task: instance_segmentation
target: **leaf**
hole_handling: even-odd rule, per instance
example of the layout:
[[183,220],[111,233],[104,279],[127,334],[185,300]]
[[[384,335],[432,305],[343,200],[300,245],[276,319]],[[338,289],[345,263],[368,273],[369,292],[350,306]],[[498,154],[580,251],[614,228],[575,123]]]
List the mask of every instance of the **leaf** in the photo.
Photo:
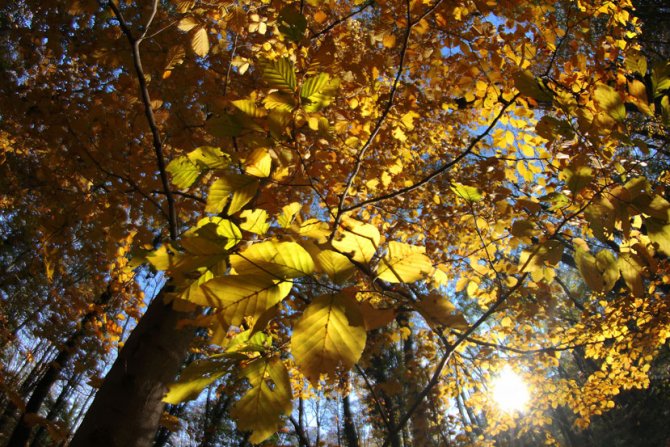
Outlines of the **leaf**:
[[265,148],[257,148],[246,158],[244,165],[245,172],[250,175],[261,178],[267,177],[270,175],[272,166],[272,159],[267,149]]
[[264,61],[261,65],[264,80],[274,88],[292,93],[296,87],[296,78],[292,63],[288,58],[282,58],[275,61]]
[[265,440],[278,430],[282,425],[281,417],[289,415],[292,409],[292,391],[288,372],[282,361],[277,356],[269,358],[260,358],[251,362],[240,372],[240,376],[246,378],[251,386],[250,390],[234,405],[230,412],[231,416],[236,420],[238,431],[252,431],[249,442],[256,444]]
[[460,197],[470,202],[479,202],[482,198],[482,193],[475,187],[469,186],[454,182],[450,187],[453,192]]
[[245,316],[250,316],[255,318],[284,299],[292,289],[292,283],[288,281],[278,281],[273,277],[257,273],[250,275],[232,275],[214,278],[201,286],[201,294],[191,298],[192,303],[208,307],[215,307],[221,310],[220,315],[228,325],[239,325]]
[[378,278],[389,282],[396,283],[403,282],[407,283],[425,279],[433,269],[432,263],[429,258],[425,255],[425,248],[411,245],[394,241],[390,241],[387,252],[377,268],[377,272]]
[[242,275],[246,274],[263,273],[285,279],[302,277],[311,274],[315,268],[313,260],[307,251],[296,242],[279,242],[271,240],[254,244],[239,254],[230,256],[230,263],[237,273]]
[[208,146],[202,146],[192,151],[187,155],[188,159],[202,168],[213,169],[223,169],[229,166],[231,159],[229,155],[222,152],[220,148]]
[[355,267],[346,256],[331,250],[320,250],[314,259],[319,269],[324,272],[337,284],[342,284],[352,277],[355,271]]
[[296,215],[301,211],[301,206],[299,202],[293,202],[290,204],[282,207],[282,213],[278,216],[277,220],[279,224],[282,228],[287,228],[291,225]]
[[658,250],[666,256],[670,256],[670,224],[665,224],[657,219],[653,218],[647,218],[645,221],[649,238],[654,243],[658,245]]
[[629,289],[630,289],[634,296],[641,297],[644,295],[644,288],[642,280],[644,269],[642,264],[635,255],[628,253],[622,253],[619,257],[617,264],[621,273],[621,275]]
[[230,102],[234,106],[245,115],[252,118],[262,118],[267,113],[262,109],[258,108],[253,100],[249,99],[241,99]]
[[363,301],[359,301],[358,306],[364,321],[365,330],[369,331],[388,326],[395,318],[396,314],[396,310],[392,308],[384,309],[379,309],[375,307],[367,300]]
[[199,27],[194,33],[191,40],[191,47],[197,56],[204,57],[209,53],[209,42],[207,32],[204,27]]
[[297,9],[290,5],[283,7],[277,18],[279,31],[290,40],[294,42],[299,42],[302,38],[307,27],[307,20]]
[[198,26],[198,22],[192,17],[183,17],[179,22],[177,26],[180,31],[186,32],[190,31],[197,26]]
[[238,226],[231,221],[220,217],[207,217],[202,219],[196,224],[196,228],[200,230],[200,235],[202,228],[208,225],[212,225],[215,232],[218,237],[226,238],[227,242],[224,247],[227,251],[232,248],[242,240],[242,234]]
[[195,183],[200,176],[202,172],[199,166],[188,158],[187,156],[181,156],[171,161],[166,168],[166,171],[172,175],[172,183],[180,189],[186,189]]
[[566,183],[571,192],[576,195],[577,194],[592,181],[593,177],[591,168],[587,166],[577,166],[572,168],[568,167],[563,170],[563,174],[566,180]]
[[265,108],[269,110],[273,110],[275,109],[286,112],[292,112],[296,105],[294,100],[292,96],[283,92],[275,92],[268,95],[263,101]]
[[602,274],[604,288],[603,292],[609,292],[614,286],[620,275],[619,269],[617,265],[617,261],[613,254],[609,251],[604,249],[596,254],[596,264],[598,269]]
[[615,120],[620,121],[624,120],[626,116],[626,112],[624,104],[620,94],[612,87],[606,84],[599,83],[594,93],[594,98],[599,107]]
[[530,70],[524,70],[517,73],[514,77],[515,86],[520,93],[533,99],[538,102],[551,102],[553,98],[552,92],[542,84],[540,82]]
[[380,241],[380,234],[376,227],[349,218],[342,221],[344,227],[348,228],[332,241],[332,246],[341,253],[350,255],[355,262],[365,263],[369,263],[376,252],[378,246]]
[[426,296],[421,298],[421,300],[415,303],[415,307],[427,322],[434,325],[436,324],[456,329],[464,329],[469,326],[463,315],[458,312],[453,304],[445,297],[438,293],[433,292]]
[[301,88],[300,94],[303,107],[306,112],[310,113],[314,113],[319,111],[331,104],[334,98],[337,89],[340,82],[336,79],[330,79],[329,74],[321,73],[310,78],[306,79]]
[[232,362],[219,360],[205,359],[194,361],[181,372],[178,380],[168,386],[168,390],[167,394],[163,399],[164,402],[174,405],[197,398],[200,392],[228,372],[232,366]]
[[584,249],[576,246],[574,260],[584,280],[589,287],[596,292],[602,292],[604,289],[604,281],[600,271],[597,267],[596,257]]
[[245,222],[241,223],[240,226],[243,230],[258,234],[263,235],[267,232],[270,226],[270,222],[267,222],[268,215],[266,211],[261,209],[252,210],[244,210],[240,215],[241,218],[245,219]]
[[308,378],[313,385],[317,384],[321,374],[327,374],[331,380],[335,379],[337,370],[349,370],[359,359],[365,346],[366,334],[363,319],[355,299],[345,294],[334,294],[317,297],[308,305],[303,314],[296,324],[291,339],[291,351],[301,372]]
[[226,174],[215,181],[210,188],[207,199],[206,212],[213,213],[221,213],[232,193],[232,198],[228,210],[228,215],[233,215],[253,199],[256,193],[258,186],[258,180],[250,176],[238,174]]

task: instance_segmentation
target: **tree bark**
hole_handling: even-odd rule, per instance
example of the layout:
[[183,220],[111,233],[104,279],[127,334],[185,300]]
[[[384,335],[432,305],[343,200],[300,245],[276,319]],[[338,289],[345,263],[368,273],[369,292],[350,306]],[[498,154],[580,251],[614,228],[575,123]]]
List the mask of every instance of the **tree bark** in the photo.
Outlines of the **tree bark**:
[[344,396],[342,401],[343,407],[343,428],[344,436],[347,447],[359,447],[359,443],[358,436],[354,422],[353,417],[349,395]]
[[187,354],[194,332],[192,328],[176,330],[177,321],[187,316],[173,310],[170,304],[164,304],[164,295],[171,290],[165,286],[151,304],[124,346],[103,383],[71,443],[70,447],[143,447],[152,445],[164,406],[162,399],[166,391],[166,385],[174,379]]

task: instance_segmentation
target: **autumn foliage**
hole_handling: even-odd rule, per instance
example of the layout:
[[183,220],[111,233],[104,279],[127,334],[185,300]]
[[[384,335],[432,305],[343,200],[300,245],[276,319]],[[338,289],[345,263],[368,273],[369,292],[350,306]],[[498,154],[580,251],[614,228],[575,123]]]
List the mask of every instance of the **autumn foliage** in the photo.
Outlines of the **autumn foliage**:
[[[670,64],[647,53],[638,40],[643,29],[630,1],[564,1],[262,1],[42,2],[27,0],[0,8],[6,12],[0,112],[0,224],[6,232],[0,257],[7,273],[0,274],[0,338],[7,353],[25,353],[36,339],[68,352],[59,368],[82,372],[82,381],[105,371],[98,360],[119,347],[144,310],[148,278],[167,278],[158,297],[191,345],[189,360],[171,383],[155,382],[165,403],[177,406],[209,388],[234,397],[226,411],[250,443],[274,442],[287,423],[300,445],[311,445],[302,420],[304,400],[356,393],[374,445],[433,445],[500,445],[515,437],[553,445],[569,445],[570,434],[556,429],[558,415],[575,434],[617,406],[619,393],[650,386],[650,373],[670,334],[670,210],[667,133],[670,122]],[[68,425],[48,419],[41,401],[26,420],[27,391],[15,393],[20,375],[3,356],[0,383],[20,427],[49,426],[51,439],[68,440]],[[490,398],[485,384],[508,364],[528,381],[533,398],[523,416],[500,412]],[[163,404],[156,401],[156,423],[145,429],[153,436]],[[181,365],[190,351],[170,352]],[[84,419],[82,431],[102,422]],[[343,422],[347,444],[355,443]]]

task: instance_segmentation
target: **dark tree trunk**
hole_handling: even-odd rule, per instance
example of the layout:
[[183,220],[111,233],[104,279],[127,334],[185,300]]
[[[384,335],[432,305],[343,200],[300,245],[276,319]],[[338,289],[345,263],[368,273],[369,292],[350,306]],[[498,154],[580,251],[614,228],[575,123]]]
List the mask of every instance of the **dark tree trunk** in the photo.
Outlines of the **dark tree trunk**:
[[[19,420],[12,433],[8,443],[9,446],[13,446],[22,447],[26,445],[30,437],[32,427],[27,419],[27,415],[37,414],[55,382],[59,379],[60,371],[68,362],[73,355],[77,346],[86,332],[88,323],[98,315],[98,311],[94,310],[87,313],[82,319],[79,329],[72,334],[67,340],[59,352],[55,360],[51,363],[42,377],[37,383],[31,396],[26,405],[25,409],[20,415]],[[97,304],[104,305],[108,303],[112,296],[109,288],[97,299]]]
[[347,447],[359,447],[359,442],[357,433],[353,418],[349,396],[350,395],[346,395],[343,399],[343,414],[344,436]]
[[176,330],[177,322],[187,316],[173,310],[170,304],[164,304],[164,295],[169,291],[166,286],[153,301],[130,336],[105,379],[82,423],[71,442],[71,447],[143,447],[152,445],[164,406],[162,399],[166,391],[166,384],[174,380],[179,369],[187,354],[194,332],[191,328]]

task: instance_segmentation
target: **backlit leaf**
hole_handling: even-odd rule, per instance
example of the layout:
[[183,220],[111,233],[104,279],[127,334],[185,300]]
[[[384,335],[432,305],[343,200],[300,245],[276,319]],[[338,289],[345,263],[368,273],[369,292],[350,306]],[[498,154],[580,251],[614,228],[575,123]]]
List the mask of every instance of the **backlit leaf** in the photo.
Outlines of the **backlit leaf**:
[[251,362],[240,372],[240,376],[247,379],[251,387],[239,401],[231,408],[230,415],[236,420],[238,430],[252,432],[248,439],[252,444],[260,443],[269,437],[281,427],[282,423],[281,417],[290,414],[292,407],[292,392],[288,371],[279,357],[274,356],[269,359],[262,357]]
[[204,27],[199,27],[194,33],[191,40],[191,47],[197,56],[204,57],[208,54],[209,50],[209,42],[207,32]]
[[245,316],[250,316],[256,318],[264,312],[285,298],[292,288],[292,283],[288,281],[279,281],[268,275],[259,274],[257,271],[254,275],[232,275],[214,278],[201,286],[202,295],[192,298],[192,303],[208,307],[215,307],[220,310],[220,314],[227,324],[234,325],[239,325]]
[[363,263],[369,263],[376,252],[378,246],[380,241],[380,234],[376,227],[351,219],[343,219],[343,225],[347,230],[340,232],[332,242],[333,247],[341,253],[350,255],[355,261]]
[[355,300],[346,294],[334,294],[317,297],[307,307],[295,326],[291,340],[291,351],[299,368],[313,384],[318,383],[321,374],[327,374],[330,379],[334,379],[338,370],[348,370],[358,361],[364,349],[366,340],[366,333],[362,316]]
[[239,254],[230,256],[230,263],[237,273],[241,275],[265,272],[278,278],[296,278],[311,274],[315,268],[313,260],[307,251],[296,242],[280,242],[271,240],[254,244]]
[[293,65],[288,58],[282,58],[275,61],[266,61],[261,64],[264,80],[273,87],[289,92],[293,92],[296,87],[296,78]]
[[379,278],[385,281],[396,283],[401,282],[414,282],[425,278],[433,269],[431,261],[425,254],[425,248],[411,245],[394,241],[390,241],[388,245],[387,253],[383,258],[377,268],[377,274]]
[[198,179],[202,172],[200,167],[186,156],[182,156],[172,160],[167,166],[166,169],[172,176],[172,183],[180,189],[185,189],[190,187]]

